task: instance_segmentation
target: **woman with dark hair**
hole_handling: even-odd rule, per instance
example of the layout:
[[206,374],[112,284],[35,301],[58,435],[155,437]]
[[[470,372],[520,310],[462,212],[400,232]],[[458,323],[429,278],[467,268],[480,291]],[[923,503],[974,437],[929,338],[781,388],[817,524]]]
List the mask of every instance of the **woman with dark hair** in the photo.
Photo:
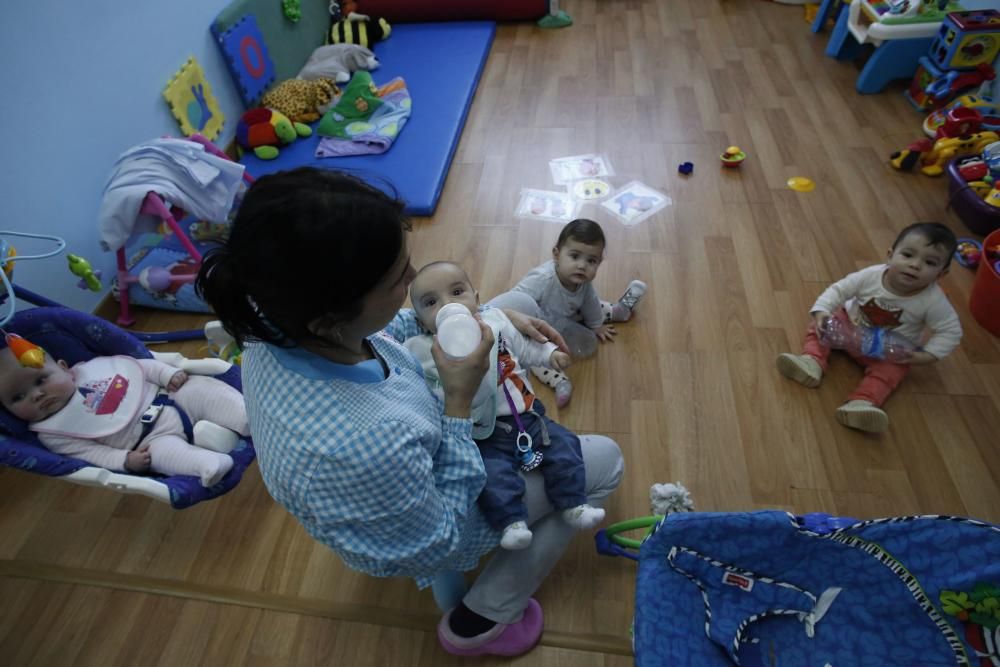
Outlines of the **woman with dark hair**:
[[[465,360],[448,359],[435,341],[433,349],[444,391],[443,403],[426,387],[419,365],[399,343],[419,332],[412,310],[399,310],[414,274],[407,245],[408,224],[402,202],[353,177],[331,171],[303,168],[262,177],[248,191],[234,222],[228,243],[207,255],[195,285],[229,331],[244,347],[242,361],[244,394],[262,476],[271,495],[294,515],[314,538],[331,547],[349,567],[374,576],[412,576],[421,587],[434,583],[437,602],[449,611],[437,630],[444,649],[460,655],[517,655],[530,649],[542,635],[542,609],[531,597],[576,532],[551,511],[540,474],[526,474],[526,501],[535,538],[528,550],[496,553],[467,593],[455,591],[456,573],[475,568],[480,557],[498,546],[499,534],[489,527],[475,502],[485,483],[484,465],[471,435],[470,406],[488,364],[493,335],[481,322],[483,341]],[[582,436],[589,502],[599,503],[617,487],[622,475],[622,456],[615,442],[601,436]],[[559,336],[542,321],[505,310],[521,331],[540,339]]]

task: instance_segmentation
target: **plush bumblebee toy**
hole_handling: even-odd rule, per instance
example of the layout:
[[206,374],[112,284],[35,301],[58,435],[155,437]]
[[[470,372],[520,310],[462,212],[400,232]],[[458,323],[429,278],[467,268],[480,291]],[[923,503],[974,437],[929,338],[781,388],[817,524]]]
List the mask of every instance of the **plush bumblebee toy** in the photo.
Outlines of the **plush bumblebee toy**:
[[388,22],[383,18],[370,17],[358,14],[350,14],[347,18],[334,22],[331,27],[330,36],[330,44],[356,44],[370,49],[373,45],[390,36],[391,28]]

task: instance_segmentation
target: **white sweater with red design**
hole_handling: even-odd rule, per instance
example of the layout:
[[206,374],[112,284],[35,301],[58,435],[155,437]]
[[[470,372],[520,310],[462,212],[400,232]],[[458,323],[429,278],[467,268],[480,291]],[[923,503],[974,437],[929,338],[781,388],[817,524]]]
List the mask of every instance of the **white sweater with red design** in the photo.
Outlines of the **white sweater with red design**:
[[852,273],[828,287],[819,297],[811,309],[811,313],[822,311],[832,313],[843,306],[854,324],[889,328],[918,344],[925,336],[925,329],[930,329],[930,336],[923,345],[923,350],[940,359],[951,353],[958,345],[963,334],[958,316],[936,281],[915,295],[899,296],[888,290],[883,284],[883,275],[889,266],[880,264]]

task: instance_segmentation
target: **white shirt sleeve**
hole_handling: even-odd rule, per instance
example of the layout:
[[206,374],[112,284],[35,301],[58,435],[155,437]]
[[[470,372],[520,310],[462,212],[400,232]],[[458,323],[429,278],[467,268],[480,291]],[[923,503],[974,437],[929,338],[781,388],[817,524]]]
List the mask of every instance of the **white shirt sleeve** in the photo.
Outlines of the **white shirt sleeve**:
[[958,345],[963,334],[959,318],[944,293],[939,291],[938,297],[928,309],[926,316],[926,325],[932,331],[932,335],[922,349],[940,359],[951,353]]
[[38,434],[39,440],[44,444],[46,448],[62,456],[80,459],[93,465],[115,471],[124,471],[128,451],[101,444],[92,440],[48,434]]
[[551,368],[551,355],[559,347],[552,342],[540,343],[518,332],[508,319],[502,327],[502,332],[511,349],[512,353],[522,368],[531,368],[537,366]]
[[166,387],[174,375],[182,370],[154,359],[135,359],[142,368],[145,379],[159,387]]
[[873,269],[880,273],[883,267],[870,267],[850,274],[829,286],[819,297],[810,310],[810,315],[819,311],[824,311],[832,314],[860,292],[862,287],[871,276]]

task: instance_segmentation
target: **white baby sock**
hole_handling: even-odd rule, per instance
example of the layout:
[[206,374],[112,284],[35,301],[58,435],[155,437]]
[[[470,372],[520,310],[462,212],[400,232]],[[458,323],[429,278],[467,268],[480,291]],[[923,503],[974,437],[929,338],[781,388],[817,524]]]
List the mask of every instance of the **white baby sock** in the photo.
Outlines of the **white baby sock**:
[[527,548],[531,543],[533,535],[532,532],[524,521],[518,521],[509,525],[504,529],[501,541],[501,547],[508,550],[521,550]]
[[234,462],[230,456],[226,455],[219,455],[217,459],[211,462],[209,466],[200,475],[202,487],[209,488],[217,483],[232,469]]
[[587,504],[583,504],[563,511],[563,518],[567,523],[575,528],[582,530],[593,528],[605,518],[605,509],[593,507]]

